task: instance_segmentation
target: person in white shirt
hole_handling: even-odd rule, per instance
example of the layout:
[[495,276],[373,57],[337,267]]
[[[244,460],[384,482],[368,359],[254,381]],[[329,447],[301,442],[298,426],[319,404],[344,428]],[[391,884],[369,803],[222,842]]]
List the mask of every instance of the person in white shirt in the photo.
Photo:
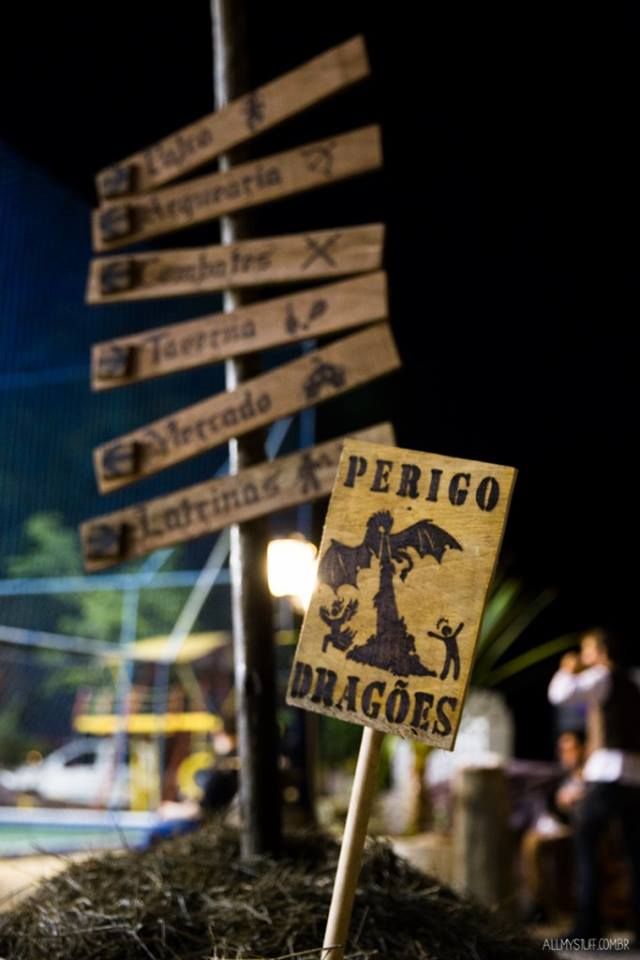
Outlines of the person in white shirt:
[[585,793],[576,806],[574,819],[577,884],[577,916],[569,936],[586,939],[602,935],[598,898],[598,842],[607,823],[614,818],[622,821],[626,850],[631,868],[633,921],[636,940],[640,940],[640,690],[618,665],[612,637],[600,627],[588,631],[582,636],[580,653],[566,653],[548,688],[549,701],[556,706],[583,704],[587,707],[587,759],[584,769]]

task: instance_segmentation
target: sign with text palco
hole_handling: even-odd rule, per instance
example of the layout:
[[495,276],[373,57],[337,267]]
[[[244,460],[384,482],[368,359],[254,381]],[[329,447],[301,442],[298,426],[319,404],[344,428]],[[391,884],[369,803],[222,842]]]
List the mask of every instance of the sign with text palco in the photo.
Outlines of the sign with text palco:
[[373,273],[249,305],[227,313],[217,313],[101,342],[92,346],[92,389],[102,390],[129,384],[278,345],[321,336],[384,319],[388,315],[386,274],[382,270]]
[[[188,541],[220,530],[233,523],[239,523],[328,495],[332,489],[344,436],[282,457],[246,468],[238,473],[209,480],[87,521],[81,525],[81,538],[86,569],[90,572],[103,569],[146,554],[156,549]],[[391,424],[383,423],[352,434],[357,438],[384,445],[393,444],[394,436]]]
[[410,736],[445,749],[453,749],[486,596],[499,551],[516,473],[513,468],[349,440],[345,442],[322,536],[317,584],[305,619],[291,673],[287,699],[289,704],[403,736]]
[[369,66],[363,37],[358,36],[331,49],[300,66],[152,145],[101,171],[96,178],[97,193],[103,200],[151,189],[183,175],[294,115],[366,77],[369,73]]
[[105,251],[116,249],[152,237],[182,229],[243,209],[252,207],[380,168],[382,164],[381,134],[378,126],[372,125],[354,131],[307,144],[279,154],[235,166],[229,170],[208,175],[150,193],[102,204],[92,215],[92,231],[94,250]]
[[221,393],[100,446],[94,450],[94,463],[99,490],[103,493],[127,485],[179,462],[209,450],[229,440],[280,418],[338,395],[400,367],[400,358],[388,323],[379,323],[242,383],[236,390]]
[[91,261],[86,295],[87,303],[102,303],[179,296],[218,291],[230,288],[277,284],[296,280],[303,281],[365,272],[381,268],[385,227],[381,224],[369,224],[241,241],[233,244],[163,250],[154,252],[97,258]]

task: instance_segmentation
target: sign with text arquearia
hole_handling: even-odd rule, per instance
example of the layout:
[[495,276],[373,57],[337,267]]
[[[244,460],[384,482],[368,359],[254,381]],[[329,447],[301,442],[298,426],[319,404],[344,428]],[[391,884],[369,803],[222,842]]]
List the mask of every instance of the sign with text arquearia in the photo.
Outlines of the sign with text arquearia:
[[317,582],[304,623],[289,682],[287,703],[395,734],[410,736],[450,750],[454,745],[485,600],[499,550],[516,473],[513,468],[348,440],[344,446],[323,533]]
[[92,215],[94,249],[103,251],[129,245],[142,239],[189,227],[231,212],[251,207],[376,169],[382,166],[380,127],[373,125],[278,154],[136,197],[104,203]]

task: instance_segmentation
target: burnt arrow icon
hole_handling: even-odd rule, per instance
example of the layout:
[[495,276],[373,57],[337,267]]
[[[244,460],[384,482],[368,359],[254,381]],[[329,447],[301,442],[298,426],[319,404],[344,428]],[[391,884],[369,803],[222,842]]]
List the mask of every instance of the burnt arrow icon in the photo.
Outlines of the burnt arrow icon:
[[102,350],[97,355],[96,374],[99,379],[116,379],[125,377],[129,373],[133,352],[133,348],[126,346],[120,346],[114,345]]
[[133,442],[118,443],[106,448],[102,455],[102,475],[105,480],[128,476],[138,472],[140,444]]
[[107,199],[123,196],[133,192],[133,178],[134,170],[131,164],[125,164],[113,167],[105,171],[101,179],[100,187],[103,197]]
[[106,524],[95,524],[89,528],[85,541],[87,556],[92,559],[118,558],[122,552],[124,525],[113,527]]
[[126,236],[132,232],[132,215],[131,208],[127,205],[119,205],[106,208],[99,214],[99,228],[103,241],[112,241]]
[[128,290],[134,285],[134,269],[133,262],[129,259],[117,259],[113,260],[107,260],[102,267],[100,274],[100,290],[103,295],[107,295]]

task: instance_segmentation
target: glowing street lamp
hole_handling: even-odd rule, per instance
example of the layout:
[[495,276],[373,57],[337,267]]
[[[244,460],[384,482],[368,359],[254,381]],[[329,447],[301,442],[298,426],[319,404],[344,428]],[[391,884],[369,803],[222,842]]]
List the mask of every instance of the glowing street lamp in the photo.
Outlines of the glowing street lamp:
[[268,545],[267,556],[267,566],[268,584],[271,594],[276,597],[289,597],[298,608],[305,611],[309,604],[317,573],[317,547],[300,535],[296,534],[288,538],[272,540]]

